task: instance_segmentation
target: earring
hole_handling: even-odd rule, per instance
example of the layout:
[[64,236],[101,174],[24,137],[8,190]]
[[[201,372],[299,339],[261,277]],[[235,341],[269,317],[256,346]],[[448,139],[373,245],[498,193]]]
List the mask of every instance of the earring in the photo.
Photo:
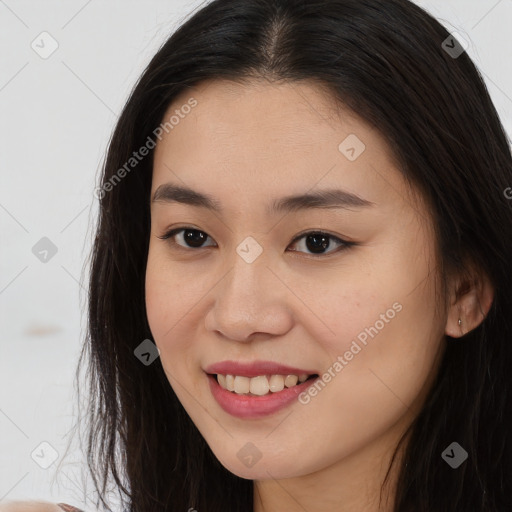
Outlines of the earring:
[[458,320],[458,325],[461,326],[462,324],[462,322],[460,318]]

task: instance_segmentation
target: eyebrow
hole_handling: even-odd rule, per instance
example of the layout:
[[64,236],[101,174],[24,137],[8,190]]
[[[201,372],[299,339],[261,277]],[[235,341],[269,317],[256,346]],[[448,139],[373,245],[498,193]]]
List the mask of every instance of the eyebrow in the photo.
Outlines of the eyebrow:
[[[325,189],[303,194],[286,196],[275,200],[270,203],[267,208],[267,214],[271,215],[286,212],[292,212],[301,210],[318,208],[320,209],[345,208],[343,209],[370,207],[376,204],[363,198],[353,193],[340,189]],[[153,195],[152,202],[164,202],[168,203],[175,202],[208,209],[218,213],[222,213],[223,209],[219,201],[212,196],[195,191],[187,187],[167,183],[159,186]]]

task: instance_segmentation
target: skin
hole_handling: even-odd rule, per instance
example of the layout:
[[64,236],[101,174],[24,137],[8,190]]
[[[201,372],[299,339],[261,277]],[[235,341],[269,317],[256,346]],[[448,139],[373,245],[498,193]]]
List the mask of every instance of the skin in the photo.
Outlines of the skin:
[[[63,512],[64,509],[57,505],[52,503],[47,502],[35,501],[12,501],[8,503],[0,503],[0,512]],[[77,509],[74,509],[78,512],[81,512]]]
[[[458,275],[450,279],[445,302],[436,294],[437,252],[428,206],[406,186],[383,136],[353,113],[336,105],[328,93],[312,83],[278,84],[255,80],[244,84],[222,81],[205,82],[173,101],[165,118],[193,96],[199,104],[156,144],[151,193],[164,183],[183,185],[216,198],[225,210],[221,215],[190,205],[157,201],[151,203],[151,232],[146,274],[146,301],[148,320],[170,385],[220,462],[232,473],[255,482],[254,510],[363,511],[392,510],[394,470],[379,510],[378,496],[395,444],[420,409],[431,383],[448,335],[458,337],[479,325],[489,308],[494,294],[488,281],[480,277],[461,298],[456,294],[463,281]],[[372,326],[397,302],[402,307],[329,383],[305,405],[298,402],[263,419],[239,419],[224,412],[212,397],[203,368],[221,360],[270,360],[302,368],[317,369],[322,376],[365,328]],[[264,211],[271,199],[328,188],[343,188],[375,204],[369,208],[313,209],[269,216]],[[334,237],[324,256],[314,256],[303,238],[291,243],[300,232],[317,230],[358,244],[340,251]],[[189,227],[205,233],[204,248],[188,247],[181,231],[171,240],[159,240],[171,227]],[[235,252],[238,244],[251,235],[264,250],[253,263],[248,263]],[[337,147],[350,134],[356,134],[367,148],[352,162]],[[249,468],[236,455],[248,441],[255,445],[262,458]]]

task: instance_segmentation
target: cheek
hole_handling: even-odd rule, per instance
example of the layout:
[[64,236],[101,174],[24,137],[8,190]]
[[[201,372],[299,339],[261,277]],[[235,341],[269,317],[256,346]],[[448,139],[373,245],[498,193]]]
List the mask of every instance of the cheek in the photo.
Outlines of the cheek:
[[172,334],[178,327],[178,322],[183,319],[192,306],[190,302],[194,300],[194,287],[199,284],[196,280],[192,279],[189,274],[177,265],[170,262],[163,249],[151,242],[148,253],[145,281],[145,298],[148,321],[155,340],[161,342],[165,339],[170,339]]
[[156,342],[161,339],[169,328],[170,323],[172,320],[173,305],[176,303],[173,290],[175,286],[169,286],[167,282],[163,279],[162,274],[155,272],[148,262],[148,267],[146,272],[145,293],[146,309],[148,321],[151,331]]
[[150,244],[145,279],[145,300],[148,323],[155,343],[160,351],[162,365],[169,375],[180,376],[180,380],[190,377],[197,368],[197,361],[193,352],[198,350],[194,341],[201,323],[196,319],[202,300],[208,291],[207,284],[204,279],[194,278],[189,269],[170,260],[163,250]]
[[[337,389],[336,396],[341,402],[352,403],[354,397],[364,398],[369,406],[367,410],[376,412],[383,403],[381,391],[388,394],[391,399],[408,404],[413,403],[431,376],[443,338],[444,320],[435,314],[436,298],[432,272],[429,278],[429,260],[411,256],[400,245],[391,258],[382,252],[380,258],[365,265],[365,271],[346,273],[339,279],[333,279],[330,287],[322,286],[324,293],[312,295],[312,300],[326,329],[317,330],[316,342],[321,345],[330,360],[324,371],[325,380],[335,381],[332,387]],[[344,374],[339,378],[332,377]]]
[[147,319],[155,342],[161,352],[162,362],[165,366],[166,359],[165,355],[171,348],[170,341],[175,339],[174,335],[179,319],[185,316],[187,305],[181,292],[183,285],[182,280],[168,264],[157,249],[150,245],[145,280],[145,296]]
[[375,314],[369,319],[365,314],[365,321],[360,323],[356,332],[352,327],[352,336],[348,336],[337,345],[338,363],[330,372],[341,376],[336,381],[335,402],[345,404],[348,410],[352,410],[357,418],[355,423],[360,425],[370,418],[383,426],[391,424],[407,411],[411,412],[420,406],[433,376],[442,338],[442,330],[434,327],[436,321],[433,315],[433,310],[428,311],[427,300],[421,300],[423,293],[408,296],[404,295],[389,308],[389,303],[385,303],[377,309],[372,308]]

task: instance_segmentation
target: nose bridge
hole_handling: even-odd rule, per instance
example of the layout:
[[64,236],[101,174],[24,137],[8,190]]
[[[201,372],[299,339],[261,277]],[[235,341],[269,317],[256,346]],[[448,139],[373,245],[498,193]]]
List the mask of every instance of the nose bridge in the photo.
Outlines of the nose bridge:
[[224,299],[239,301],[243,301],[243,305],[247,307],[254,306],[259,302],[261,306],[262,297],[260,295],[271,272],[267,267],[269,266],[268,255],[261,244],[257,242],[255,238],[249,236],[239,243],[231,257],[227,257],[231,269],[226,276],[222,292]]
[[216,294],[213,309],[210,313],[209,328],[222,332],[225,336],[233,339],[244,340],[255,332],[264,332],[276,334],[284,331],[290,326],[290,319],[284,301],[283,290],[279,291],[273,272],[267,267],[271,267],[267,252],[253,237],[247,237],[236,247],[234,252],[227,260],[228,266],[227,273],[216,288]]

